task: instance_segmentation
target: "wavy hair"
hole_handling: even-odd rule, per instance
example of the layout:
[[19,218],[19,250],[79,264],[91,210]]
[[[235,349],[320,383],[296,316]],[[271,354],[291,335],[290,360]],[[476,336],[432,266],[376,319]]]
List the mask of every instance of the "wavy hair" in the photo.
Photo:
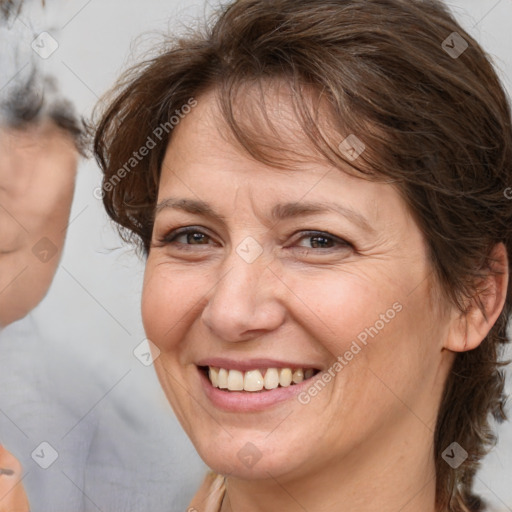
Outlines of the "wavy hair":
[[[149,136],[189,100],[207,90],[217,90],[222,114],[231,135],[249,154],[263,162],[279,165],[278,139],[271,125],[264,131],[243,113],[245,84],[259,84],[264,94],[270,79],[290,85],[297,118],[318,153],[334,164],[347,164],[367,178],[394,182],[417,220],[427,242],[435,280],[447,297],[463,311],[467,302],[478,296],[480,278],[496,270],[490,257],[492,248],[501,241],[512,256],[512,201],[506,198],[505,190],[512,185],[512,136],[510,104],[488,56],[474,39],[463,30],[443,3],[433,0],[238,0],[220,9],[206,26],[166,41],[157,55],[128,70],[116,85],[98,123],[94,146],[95,156],[104,173],[104,184],[109,183]],[[445,386],[434,435],[437,507],[452,512],[485,511],[485,503],[471,491],[480,460],[496,442],[490,419],[506,420],[502,350],[508,340],[506,330],[512,307],[512,290],[509,283],[505,306],[494,326],[477,349],[457,354]],[[105,208],[127,240],[136,241],[145,253],[149,252],[161,165],[172,131],[167,132],[150,153],[104,193]],[[356,162],[349,161],[319,128],[322,121],[311,106],[311,89],[327,101],[339,134],[354,134],[366,144],[366,150]],[[459,443],[470,456],[455,470],[442,459],[442,452],[453,442]]]

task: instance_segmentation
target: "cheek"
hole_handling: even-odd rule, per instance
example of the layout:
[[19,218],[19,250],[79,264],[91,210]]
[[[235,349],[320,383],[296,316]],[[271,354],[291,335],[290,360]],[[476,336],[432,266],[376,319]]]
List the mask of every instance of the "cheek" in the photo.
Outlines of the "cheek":
[[363,343],[372,341],[375,323],[379,332],[388,330],[388,324],[395,321],[402,308],[398,300],[401,294],[396,285],[392,286],[377,276],[355,271],[349,272],[336,269],[332,272],[306,279],[288,277],[287,282],[298,298],[297,304],[300,310],[296,310],[295,317],[335,358],[349,349],[352,341],[357,340]]
[[394,389],[408,390],[418,375],[424,375],[434,367],[432,363],[437,354],[435,340],[439,338],[439,324],[428,307],[426,286],[420,286],[411,294],[410,282],[415,282],[420,277],[397,272],[393,274],[388,268],[388,273],[378,272],[334,272],[321,279],[289,280],[290,286],[301,300],[301,311],[295,310],[295,318],[322,346],[330,356],[332,373],[338,377],[334,379],[334,389],[343,394],[345,403],[347,394],[358,394],[362,388],[357,385],[347,386],[349,382],[359,382],[367,391],[370,382],[376,382],[375,394],[383,392],[378,377]]
[[177,300],[177,294],[173,292],[175,283],[169,282],[158,270],[153,267],[150,260],[148,259],[144,278],[144,282],[142,296],[142,318],[145,331],[148,338],[164,353],[172,347],[173,329],[173,325],[175,325],[180,313],[180,301]]
[[195,312],[201,305],[201,299],[205,290],[200,285],[202,280],[193,272],[189,272],[182,270],[174,270],[165,264],[161,264],[150,254],[147,260],[143,286],[141,307],[143,324],[147,336],[163,353],[175,349],[180,339],[184,339],[186,333],[193,321]]

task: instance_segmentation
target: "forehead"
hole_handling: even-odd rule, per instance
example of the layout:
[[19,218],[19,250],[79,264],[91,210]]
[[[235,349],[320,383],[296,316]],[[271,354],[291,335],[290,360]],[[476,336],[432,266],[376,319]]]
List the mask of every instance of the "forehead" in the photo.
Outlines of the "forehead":
[[299,90],[293,90],[287,82],[277,79],[266,79],[251,83],[245,82],[234,88],[234,93],[225,91],[219,87],[212,88],[196,97],[197,106],[179,122],[172,134],[170,144],[172,152],[183,144],[183,132],[186,131],[186,138],[190,138],[192,132],[201,146],[207,146],[215,138],[221,138],[235,148],[261,162],[269,163],[274,168],[298,168],[304,162],[322,162],[327,159],[320,154],[308,134],[316,130],[327,140],[331,140],[336,147],[342,135],[336,133],[332,107],[320,93],[311,87],[304,86]]
[[[209,208],[217,213],[217,218],[227,217],[232,213],[242,218],[243,211],[249,207],[260,213],[262,218],[290,218],[294,215],[275,215],[284,211],[278,205],[296,203],[304,207],[306,203],[324,204],[327,212],[334,205],[351,210],[372,225],[380,219],[404,218],[405,206],[395,189],[390,186],[356,177],[330,165],[311,148],[294,115],[293,106],[285,94],[266,97],[270,120],[278,136],[277,147],[287,144],[286,149],[289,153],[288,167],[278,168],[261,162],[248,155],[233,139],[219,110],[214,91],[197,98],[198,105],[182,119],[174,131],[163,162],[159,191],[158,203],[162,204],[170,198],[174,205],[181,200],[195,201],[194,209],[204,212]],[[287,213],[303,210],[295,206],[287,208]],[[197,204],[202,202],[201,208],[197,209]]]
[[161,171],[160,190],[165,189],[168,183],[175,187],[185,175],[198,186],[215,184],[228,188],[236,182],[257,188],[272,181],[282,191],[290,186],[312,188],[330,174],[340,174],[340,170],[334,168],[315,150],[302,129],[295,113],[289,90],[284,86],[274,85],[265,92],[256,87],[247,88],[243,103],[237,103],[237,126],[248,131],[254,138],[255,145],[264,145],[267,154],[275,153],[278,164],[262,162],[250,155],[239,143],[224,118],[218,102],[218,91],[211,90],[197,98],[197,106],[181,120],[174,130],[166,152]]

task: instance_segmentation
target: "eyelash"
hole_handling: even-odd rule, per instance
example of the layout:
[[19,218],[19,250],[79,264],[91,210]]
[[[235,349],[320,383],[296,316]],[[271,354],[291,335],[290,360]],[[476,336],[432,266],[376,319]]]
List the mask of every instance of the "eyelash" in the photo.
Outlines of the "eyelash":
[[[189,250],[188,247],[192,247],[196,245],[210,245],[208,244],[192,244],[177,242],[175,240],[181,236],[192,234],[200,234],[211,239],[211,237],[200,229],[192,226],[190,227],[180,228],[173,230],[164,236],[159,240],[160,244],[165,245],[173,244],[174,245],[183,246],[183,250]],[[329,240],[335,244],[340,248],[353,248],[353,245],[349,242],[327,232],[306,230],[302,234],[298,241],[309,238],[321,238]],[[336,249],[336,247],[328,247],[323,251],[331,251]],[[308,251],[318,249],[316,248],[300,247]]]

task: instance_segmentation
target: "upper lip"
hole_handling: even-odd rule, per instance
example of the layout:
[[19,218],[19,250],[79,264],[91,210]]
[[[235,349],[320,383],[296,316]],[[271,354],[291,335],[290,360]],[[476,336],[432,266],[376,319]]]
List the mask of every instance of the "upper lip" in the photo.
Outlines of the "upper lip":
[[320,365],[279,360],[264,358],[259,358],[239,360],[215,357],[200,360],[195,364],[198,366],[208,366],[217,368],[232,369],[242,371],[247,371],[262,368],[285,368],[320,369]]

